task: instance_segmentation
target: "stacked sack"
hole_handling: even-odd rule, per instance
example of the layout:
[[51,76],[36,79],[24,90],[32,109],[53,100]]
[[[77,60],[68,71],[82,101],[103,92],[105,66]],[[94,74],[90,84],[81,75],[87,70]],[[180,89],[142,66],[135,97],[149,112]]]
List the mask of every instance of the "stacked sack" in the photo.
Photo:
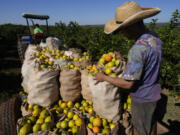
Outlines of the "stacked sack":
[[[119,125],[118,125],[114,123],[110,120],[101,117],[95,113],[93,109],[93,105],[92,101],[85,100],[81,100],[73,102],[74,101],[68,101],[66,102],[60,99],[50,106],[48,107],[43,107],[36,104],[33,105],[28,103],[24,97],[23,103],[27,103],[27,106],[26,111],[30,113],[28,114],[27,114],[18,120],[17,128],[18,130],[19,135],[24,135],[28,134],[33,135],[39,135],[37,134],[48,135],[58,134],[69,135],[93,135],[97,134],[108,135],[116,135],[119,129]],[[28,94],[24,92],[20,92],[22,97],[23,96]]]
[[[114,53],[111,52],[103,55],[100,59],[96,65],[91,65],[89,56],[87,52],[85,52],[81,55],[77,53],[69,51],[59,50],[56,46],[53,50],[54,44],[50,47],[29,46],[27,50],[27,56],[25,60],[30,62],[24,62],[22,69],[23,81],[22,85],[28,94],[27,95],[27,101],[25,105],[24,111],[28,111],[26,112],[24,117],[28,117],[34,114],[34,113],[38,113],[35,124],[37,124],[37,117],[40,118],[40,114],[42,110],[46,110],[52,114],[51,118],[55,119],[53,126],[48,126],[48,130],[52,131],[50,134],[55,132],[67,134],[77,134],[81,126],[75,125],[76,121],[67,114],[72,115],[78,114],[81,119],[86,121],[87,125],[82,124],[86,126],[89,135],[101,134],[104,135],[115,135],[119,133],[121,114],[122,109],[121,96],[120,89],[117,87],[107,82],[101,82],[95,85],[96,81],[94,80],[94,76],[97,72],[101,72],[112,77],[122,77],[125,66],[125,62],[120,60],[116,59]],[[35,109],[37,108],[33,106],[40,106],[40,109]],[[129,98],[126,105],[130,104]],[[44,123],[46,119],[42,119],[42,123]],[[44,128],[39,128],[38,132],[43,129]],[[123,108],[125,109],[130,108],[128,106]],[[32,129],[28,132],[32,134]]]
[[[60,85],[60,94],[63,100],[66,101],[76,101],[81,98],[82,92],[84,89],[83,85],[82,84],[82,74],[81,70],[85,68],[90,62],[89,57],[86,51],[82,55],[75,50],[70,49],[67,53],[67,50],[65,53],[67,58],[68,57],[70,59],[67,64],[63,67],[61,68],[60,79],[59,77]],[[80,64],[81,63],[83,64]],[[87,80],[86,81],[87,83]]]
[[60,92],[61,96],[64,101],[75,101],[79,99],[81,94],[81,83],[80,85],[81,79],[81,75],[79,70],[75,68],[74,69],[74,65],[70,63],[68,63],[68,67],[66,66],[67,67],[61,70],[63,71],[61,71],[59,80],[60,82]]
[[[38,106],[40,105],[35,104],[31,104],[27,103],[26,99],[27,98],[24,98],[23,103],[27,104],[27,108],[24,110],[30,113],[25,115],[17,121],[17,128],[19,135],[50,135],[61,134],[68,135],[73,134],[73,135],[77,134],[82,135],[86,135],[86,129],[84,119],[77,109],[79,102],[74,102],[70,101],[66,102],[61,100],[56,101],[55,103],[48,107]],[[27,93],[21,91],[19,96],[23,96],[28,94]]]
[[[53,67],[53,61],[50,56],[49,56],[43,53],[46,51],[42,47],[33,45],[29,45],[25,54],[25,59],[22,68],[22,72],[23,80],[22,85],[24,89],[28,92],[28,97],[27,99],[29,104],[37,104],[43,106],[49,106],[58,100],[59,93],[58,90],[58,85],[57,78],[59,74],[59,71],[54,70]],[[53,44],[52,48],[53,50],[53,46],[56,49],[58,45]],[[53,40],[51,37],[49,40]]]
[[95,84],[96,82],[93,77],[93,75],[97,72],[103,72],[107,75],[111,76],[112,77],[118,77],[122,76],[125,66],[125,62],[120,60],[116,59],[114,53],[110,52],[111,53],[105,54],[101,57],[97,66],[94,65],[90,70],[88,81],[92,94],[92,100],[94,105],[94,109],[97,114],[101,116],[116,122],[120,120],[121,102],[120,103],[121,98],[120,89],[116,86],[113,85],[108,82],[101,82],[97,84]]
[[87,67],[88,70],[89,68],[89,74],[88,81],[92,95],[93,108],[97,115],[110,120],[114,123],[116,123],[116,126],[117,130],[110,134],[114,135],[118,134],[118,129],[119,122],[121,118],[121,109],[122,111],[121,102],[121,97],[120,88],[117,87],[108,82],[99,82],[98,84],[94,84],[97,82],[94,79],[94,75],[98,72],[102,72],[107,75],[113,77],[120,77],[124,74],[123,73],[125,66],[125,62],[120,60],[116,59],[114,53],[110,52],[111,53],[105,54],[100,58],[100,59],[97,65],[95,65]]
[[26,92],[29,88],[28,87],[28,81],[30,77],[31,72],[35,65],[35,57],[34,53],[37,51],[37,47],[33,45],[29,45],[25,53],[25,58],[21,69],[21,73],[23,78],[22,84],[21,84],[25,91],[26,89]]

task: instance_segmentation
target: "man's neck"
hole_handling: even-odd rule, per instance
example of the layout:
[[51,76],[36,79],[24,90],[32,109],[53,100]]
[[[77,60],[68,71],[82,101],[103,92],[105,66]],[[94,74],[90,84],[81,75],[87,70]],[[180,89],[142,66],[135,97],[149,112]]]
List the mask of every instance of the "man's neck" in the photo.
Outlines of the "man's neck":
[[144,27],[143,29],[137,31],[137,35],[134,39],[136,40],[140,37],[142,37],[140,36],[148,32],[148,29]]

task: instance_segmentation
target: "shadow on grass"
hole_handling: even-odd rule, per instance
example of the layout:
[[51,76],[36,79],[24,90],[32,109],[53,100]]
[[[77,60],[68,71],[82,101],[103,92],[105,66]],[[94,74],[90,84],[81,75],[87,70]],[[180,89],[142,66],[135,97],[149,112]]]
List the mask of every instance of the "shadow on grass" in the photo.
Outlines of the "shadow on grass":
[[174,120],[172,120],[168,119],[168,124],[163,122],[164,121],[162,121],[164,117],[167,112],[167,108],[168,96],[164,95],[166,94],[161,94],[161,99],[158,101],[157,106],[155,112],[155,118],[165,127],[170,131],[166,134],[164,135],[180,135],[180,121]]
[[0,44],[0,59],[1,63],[0,68],[0,84],[1,82],[0,89],[0,103],[6,100],[12,96],[12,95],[17,93],[21,89],[21,73],[20,75],[21,62],[20,62],[17,50],[17,47],[15,43],[11,44],[5,43],[4,44]]
[[180,106],[180,103],[175,103],[175,106]]
[[170,132],[174,133],[176,135],[180,135],[180,121],[174,120],[172,120],[168,119],[169,126]]
[[22,91],[21,82],[21,74],[15,75],[17,74],[7,74],[9,75],[2,73],[0,73],[0,80],[1,84],[0,91],[0,104],[8,99],[12,97],[12,95],[17,94],[21,89]]
[[[6,69],[4,70],[11,68],[11,69],[14,68],[20,68],[21,66],[21,64],[19,60],[17,59],[11,59],[13,60],[9,59],[10,60],[6,59],[2,59],[4,60],[1,60],[1,68],[0,69],[2,70]],[[12,58],[13,58],[13,57],[12,56]]]
[[1,84],[0,91],[3,92],[5,91],[9,93],[9,94],[13,93],[12,94],[19,92],[18,91],[21,87],[21,83],[22,79],[21,78],[21,74],[15,75],[17,74],[10,74],[0,73],[0,80]]

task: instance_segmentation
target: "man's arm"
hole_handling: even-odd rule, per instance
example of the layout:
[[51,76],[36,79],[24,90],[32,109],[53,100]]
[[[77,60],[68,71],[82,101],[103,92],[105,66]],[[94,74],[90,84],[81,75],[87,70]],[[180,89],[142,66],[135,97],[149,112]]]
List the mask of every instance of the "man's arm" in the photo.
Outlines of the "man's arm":
[[96,85],[98,82],[106,81],[118,87],[120,87],[126,89],[131,89],[134,84],[134,81],[127,81],[121,78],[115,77],[113,77],[107,76],[100,72],[101,73],[97,73],[95,77],[95,81],[96,79],[97,81]]

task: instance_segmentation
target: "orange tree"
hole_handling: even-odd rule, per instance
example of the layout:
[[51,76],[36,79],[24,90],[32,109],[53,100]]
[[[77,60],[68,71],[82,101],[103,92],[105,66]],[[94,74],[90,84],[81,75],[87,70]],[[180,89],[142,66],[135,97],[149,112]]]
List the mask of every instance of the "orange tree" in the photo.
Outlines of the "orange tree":
[[172,89],[178,89],[180,86],[180,54],[178,50],[180,50],[180,32],[179,23],[180,15],[177,9],[174,13],[173,11],[172,17],[170,20],[170,22],[164,27],[159,27],[155,29],[156,31],[159,35],[163,43],[162,48],[163,53],[162,56],[162,57],[161,76],[160,76],[162,87],[164,87]]
[[[112,35],[114,34],[108,35],[104,34],[103,29],[104,26],[81,26],[79,25],[75,22],[71,22],[67,25],[61,22],[60,23],[56,23],[56,30],[59,32],[55,33],[61,37],[62,37],[63,44],[65,44],[69,47],[79,48],[84,51],[86,50],[90,53],[91,57],[94,62],[98,60],[102,54],[103,54],[110,51],[118,51],[125,57],[127,57],[128,52],[129,48],[133,45],[134,41],[127,40],[126,38],[120,35]],[[177,9],[174,13],[173,11],[172,17],[169,23],[164,26],[158,26],[156,25],[157,19],[152,19],[152,22],[148,25],[149,29],[156,31],[159,35],[163,43],[162,48],[163,52],[162,59],[162,65],[160,79],[162,86],[171,89],[178,89],[180,85],[180,69],[179,71],[180,64],[179,60],[180,58],[180,54],[178,50],[180,50],[180,29],[178,25],[180,16],[178,11]]]
[[[104,26],[103,25],[91,26],[80,26],[75,22],[71,22],[68,24],[61,22],[59,22],[54,25],[49,27],[49,32],[50,34],[60,38],[62,40],[62,44],[66,44],[67,47],[72,48],[79,48],[83,51],[88,51],[91,56],[93,62],[95,62],[105,53],[111,51],[118,51],[123,55],[121,56],[127,57],[128,51],[132,45],[133,45],[134,41],[127,40],[126,38],[121,35],[112,35],[114,34],[108,35],[104,34],[103,30]],[[179,63],[180,55],[179,51],[180,49],[180,32],[179,21],[180,15],[178,10],[172,13],[172,17],[169,22],[169,23],[162,26],[157,25],[157,19],[152,19],[152,22],[148,25],[149,29],[153,30],[158,33],[163,43],[162,48],[163,52],[162,59],[161,74],[160,79],[162,86],[171,89],[178,89],[180,86],[180,61]],[[0,44],[3,38],[4,44],[12,43],[16,46],[17,40],[17,34],[25,33],[26,27],[22,25],[4,24],[6,25],[0,25]],[[41,27],[45,30],[45,25]]]

